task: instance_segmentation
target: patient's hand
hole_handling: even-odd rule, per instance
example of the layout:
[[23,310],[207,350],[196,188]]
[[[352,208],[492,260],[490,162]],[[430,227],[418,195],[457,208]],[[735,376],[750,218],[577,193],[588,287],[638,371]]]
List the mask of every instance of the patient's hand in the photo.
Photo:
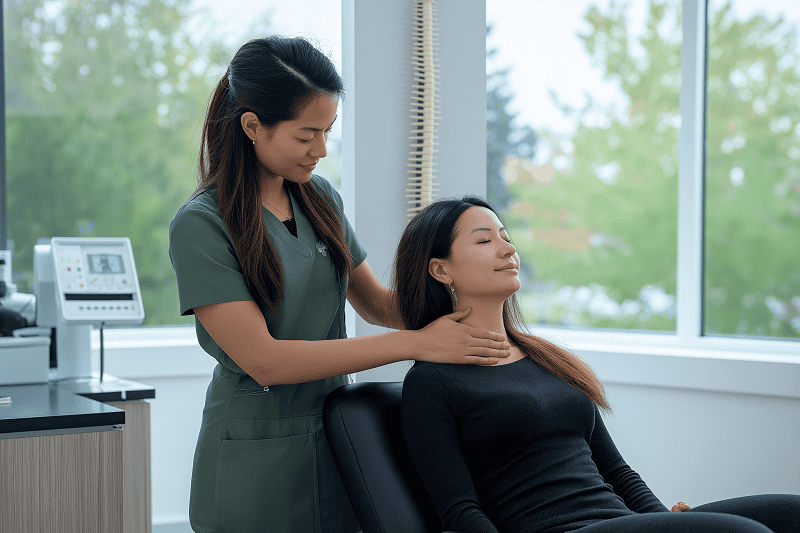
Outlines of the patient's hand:
[[691,508],[686,502],[680,501],[673,506],[670,511],[673,512],[682,512],[690,510]]

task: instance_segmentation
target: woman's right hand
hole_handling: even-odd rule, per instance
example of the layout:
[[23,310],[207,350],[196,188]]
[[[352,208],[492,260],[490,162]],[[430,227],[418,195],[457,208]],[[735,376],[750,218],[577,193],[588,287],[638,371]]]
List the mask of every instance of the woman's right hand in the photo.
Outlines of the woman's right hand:
[[462,364],[493,365],[510,355],[510,345],[502,334],[469,326],[458,322],[470,314],[471,309],[467,308],[441,317],[418,331],[421,338],[420,344],[423,349],[415,360],[440,363]]

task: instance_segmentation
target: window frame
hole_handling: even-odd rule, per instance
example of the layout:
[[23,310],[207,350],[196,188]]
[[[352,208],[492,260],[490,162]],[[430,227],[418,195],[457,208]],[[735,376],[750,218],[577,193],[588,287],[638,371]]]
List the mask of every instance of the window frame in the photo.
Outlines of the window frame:
[[677,289],[676,300],[676,334],[683,342],[690,342],[703,336],[702,328],[704,313],[703,283],[704,263],[705,135],[707,40],[707,0],[682,0],[681,82],[680,105],[681,124],[679,147]]

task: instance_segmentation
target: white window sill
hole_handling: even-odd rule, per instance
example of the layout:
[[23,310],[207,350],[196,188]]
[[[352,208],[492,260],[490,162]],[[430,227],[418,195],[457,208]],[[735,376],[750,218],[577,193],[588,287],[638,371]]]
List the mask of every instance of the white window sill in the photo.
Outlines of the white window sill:
[[783,397],[800,399],[800,342],[772,340],[738,339],[722,337],[703,337],[684,341],[675,335],[656,333],[618,332],[561,329],[533,326],[531,332],[576,353],[592,365],[601,380],[605,383],[645,386],[652,386]]
[[[685,341],[674,335],[656,333],[620,332],[577,330],[531,326],[532,332],[572,351],[590,363],[604,383],[677,388],[783,397],[800,399],[800,342],[706,337]],[[139,328],[112,329],[104,331],[105,372],[128,379],[204,376],[210,376],[216,362],[198,346],[194,326],[167,326]],[[99,332],[92,330],[92,349],[99,352]]]

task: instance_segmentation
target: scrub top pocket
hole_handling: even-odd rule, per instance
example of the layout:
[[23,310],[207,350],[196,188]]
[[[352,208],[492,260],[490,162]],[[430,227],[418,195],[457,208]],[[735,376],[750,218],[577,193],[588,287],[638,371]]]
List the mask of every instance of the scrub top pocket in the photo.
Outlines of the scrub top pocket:
[[307,533],[321,530],[318,508],[317,456],[314,434],[308,433],[287,437],[252,440],[223,440],[220,447],[215,490],[214,532],[261,533],[265,531],[277,531],[289,533]]

